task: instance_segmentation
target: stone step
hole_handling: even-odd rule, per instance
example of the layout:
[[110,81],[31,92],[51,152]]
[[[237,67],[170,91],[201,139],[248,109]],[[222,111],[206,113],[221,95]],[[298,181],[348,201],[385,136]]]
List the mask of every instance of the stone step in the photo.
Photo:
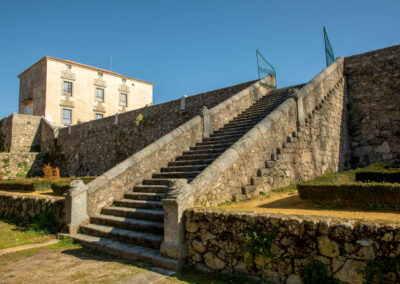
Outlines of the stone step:
[[115,255],[129,259],[137,261],[149,262],[161,267],[172,270],[177,271],[179,267],[178,265],[178,261],[174,259],[168,258],[161,256],[160,250],[157,250],[116,241],[109,239],[96,237],[80,234],[71,234],[69,236],[78,242],[85,246],[86,246]]
[[115,200],[112,204],[118,207],[141,208],[142,209],[162,209],[162,205],[161,201],[157,201],[139,200],[125,199],[121,199],[119,200]]
[[221,154],[222,153],[227,149],[225,148],[218,147],[218,148],[205,149],[193,150],[188,151],[184,151],[182,155],[184,156],[187,155],[200,154],[217,153]]
[[201,165],[197,165],[179,166],[169,166],[166,168],[161,168],[161,172],[186,172],[197,171],[201,171],[205,169],[208,165],[206,164],[199,164]]
[[226,149],[228,148],[233,144],[229,143],[213,144],[207,145],[200,145],[200,143],[199,142],[196,146],[192,147],[190,147],[190,150],[200,150],[217,149]]
[[165,195],[166,194],[162,193],[144,192],[127,192],[129,193],[125,193],[124,198],[128,199],[139,200],[147,200],[160,201]]
[[[238,139],[234,138],[236,139],[223,139],[216,141],[203,142],[200,144],[205,145],[212,145],[225,144],[229,144],[233,145]],[[242,132],[244,133],[243,135],[247,132]]]
[[164,212],[161,210],[140,209],[121,207],[104,207],[101,212],[101,214],[118,216],[121,217],[135,218],[147,220],[158,221],[163,221],[164,217]]
[[151,179],[147,179],[143,180],[143,184],[146,185],[160,185],[171,186],[173,185],[175,180],[179,178],[153,178]]
[[195,178],[199,173],[200,175],[201,171],[194,171],[190,172],[164,172],[151,175],[154,177],[152,178],[172,178],[176,179],[187,178]]
[[168,191],[169,186],[167,185],[159,185],[155,184],[157,185],[145,185],[135,186],[133,190],[134,192],[147,193],[167,193]]
[[185,160],[169,162],[168,165],[169,166],[173,167],[176,166],[183,166],[198,165],[202,165],[206,164],[208,165],[212,163],[215,159],[213,158],[209,158],[211,159],[207,159],[189,160]]
[[214,135],[224,134],[225,135],[233,135],[238,134],[238,135],[240,134],[241,135],[247,131],[248,130],[243,130],[243,128],[238,128],[240,129],[233,129],[217,130],[218,131],[214,132]]
[[189,160],[194,160],[201,159],[199,160],[208,159],[213,159],[217,158],[220,154],[221,153],[211,153],[209,154],[194,154],[190,155],[180,156],[176,158],[176,161]]
[[227,131],[227,130],[231,131],[234,130],[243,131],[247,132],[249,130],[253,127],[254,127],[255,124],[247,124],[249,125],[239,126],[231,126],[229,125],[223,128],[222,131]]
[[203,141],[206,142],[211,142],[224,141],[230,139],[236,139],[236,140],[243,136],[242,134],[237,134],[233,135],[224,135],[212,136],[209,138],[204,138]]
[[99,225],[102,225],[116,227],[124,229],[137,231],[144,232],[149,232],[162,235],[164,231],[164,226],[163,222],[159,222],[130,218],[120,217],[116,216],[99,214],[90,218],[91,223]]
[[103,237],[114,240],[128,243],[154,249],[159,249],[161,244],[163,240],[163,235],[132,231],[108,226],[93,224],[86,225],[80,225],[80,233],[93,236],[99,237]]

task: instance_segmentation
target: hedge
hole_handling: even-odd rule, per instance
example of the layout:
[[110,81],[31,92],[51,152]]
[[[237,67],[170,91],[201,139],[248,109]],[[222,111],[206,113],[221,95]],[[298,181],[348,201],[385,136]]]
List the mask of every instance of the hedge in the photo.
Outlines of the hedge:
[[97,177],[80,177],[78,178],[74,178],[62,179],[55,181],[54,180],[51,184],[51,188],[55,194],[61,195],[65,193],[69,188],[70,183],[72,180],[79,179],[83,181],[86,184],[90,182],[96,178]]
[[392,209],[400,212],[400,183],[362,183],[336,184],[321,184],[309,182],[307,183],[301,183],[297,185],[298,191],[301,199],[322,205],[329,205],[351,207],[356,207],[366,209]]
[[6,190],[10,190],[10,189],[30,192],[47,190],[51,188],[51,182],[43,179],[16,179],[12,180],[8,180],[0,181],[0,189]]
[[385,170],[379,171],[362,171],[356,172],[356,181],[368,182],[369,181],[381,182],[396,183],[400,183],[400,169],[396,171],[389,171]]
[[62,178],[57,180],[53,180],[49,181],[41,178],[33,179],[17,179],[0,181],[0,189],[7,190],[15,190],[31,192],[36,191],[40,191],[52,189],[56,194],[62,194],[68,190],[70,182],[75,179],[80,179],[86,184],[95,179],[97,177],[80,177],[78,178]]

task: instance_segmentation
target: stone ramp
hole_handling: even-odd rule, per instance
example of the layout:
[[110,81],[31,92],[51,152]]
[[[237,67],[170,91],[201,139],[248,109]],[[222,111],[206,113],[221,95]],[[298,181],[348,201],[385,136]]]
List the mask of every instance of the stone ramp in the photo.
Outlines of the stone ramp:
[[153,174],[152,178],[143,180],[142,184],[134,187],[131,192],[127,192],[122,199],[114,201],[112,206],[104,207],[99,215],[90,217],[90,224],[80,226],[80,234],[70,236],[84,245],[132,259],[150,262],[165,268],[175,270],[180,268],[177,260],[163,257],[160,253],[160,247],[163,240],[164,228],[164,214],[161,201],[178,179],[184,179],[189,183],[209,165],[258,123],[289,97],[290,93],[290,88],[271,91],[220,129],[183,153],[158,172]]

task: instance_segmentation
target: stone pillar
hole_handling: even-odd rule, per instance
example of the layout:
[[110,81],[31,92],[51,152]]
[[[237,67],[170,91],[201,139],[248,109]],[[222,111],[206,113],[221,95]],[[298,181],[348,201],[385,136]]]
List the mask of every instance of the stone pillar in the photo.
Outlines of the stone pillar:
[[185,95],[181,97],[180,104],[181,102],[180,106],[180,110],[185,110],[186,108],[186,100],[187,96]]
[[211,123],[211,117],[210,112],[206,106],[204,106],[201,113],[203,130],[203,138],[209,138],[212,133],[213,135],[213,131]]
[[79,225],[89,220],[89,217],[87,213],[87,193],[88,187],[80,180],[73,180],[70,184],[70,188],[66,194],[65,193],[66,198],[65,203],[65,214],[67,229],[68,233],[72,234],[77,232]]
[[294,97],[296,101],[296,108],[297,122],[297,126],[304,126],[305,118],[304,108],[303,97],[298,91],[299,90],[295,90],[294,95]]
[[163,256],[179,260],[179,263],[182,264],[186,256],[186,250],[184,234],[185,233],[184,216],[184,212],[189,204],[187,200],[175,198],[178,196],[171,196],[175,190],[185,191],[185,187],[189,186],[186,180],[176,180],[175,184],[171,188],[171,195],[163,199],[162,201],[164,213],[164,239],[161,245],[160,250]]

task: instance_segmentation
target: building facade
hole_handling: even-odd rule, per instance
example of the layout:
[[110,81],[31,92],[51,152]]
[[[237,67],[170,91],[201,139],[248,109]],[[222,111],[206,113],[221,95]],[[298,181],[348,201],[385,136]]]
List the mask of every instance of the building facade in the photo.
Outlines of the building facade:
[[20,80],[19,113],[38,116],[43,116],[48,120],[65,126],[101,118],[118,113],[137,109],[153,103],[153,83],[140,80],[119,74],[111,71],[98,68],[67,60],[45,56],[18,76]]

